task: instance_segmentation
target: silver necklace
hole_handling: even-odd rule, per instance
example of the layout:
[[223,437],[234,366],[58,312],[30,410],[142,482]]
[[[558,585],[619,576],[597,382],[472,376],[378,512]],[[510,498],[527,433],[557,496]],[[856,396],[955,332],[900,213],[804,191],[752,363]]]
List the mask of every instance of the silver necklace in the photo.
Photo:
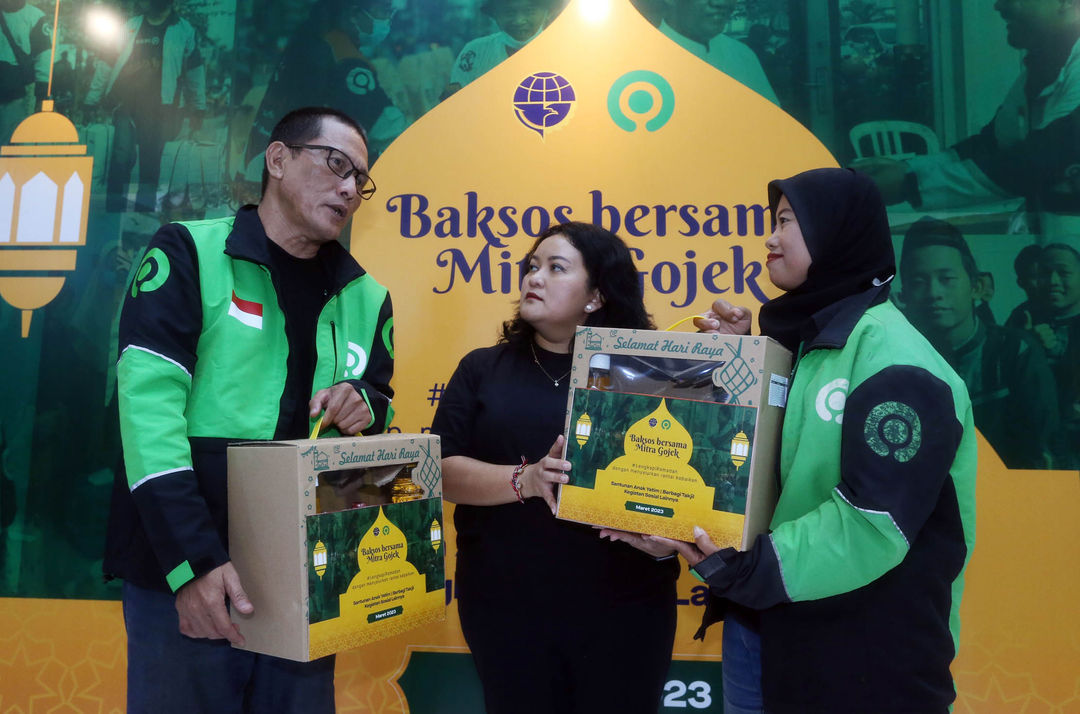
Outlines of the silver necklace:
[[559,387],[560,380],[567,378],[573,369],[569,370],[564,374],[556,379],[550,375],[544,367],[539,362],[534,343],[530,341],[530,346],[534,360],[534,361],[546,377],[552,381],[555,387]]

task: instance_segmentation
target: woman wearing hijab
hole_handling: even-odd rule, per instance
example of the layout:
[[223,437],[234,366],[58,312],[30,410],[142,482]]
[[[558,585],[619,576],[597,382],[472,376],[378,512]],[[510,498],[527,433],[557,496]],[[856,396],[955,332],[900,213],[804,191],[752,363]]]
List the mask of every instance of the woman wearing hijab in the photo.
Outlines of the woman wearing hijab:
[[[730,607],[724,640],[725,680],[731,663],[736,674],[754,672],[754,629],[760,632],[760,692],[767,712],[947,712],[956,695],[949,668],[956,652],[963,573],[974,543],[975,434],[968,395],[960,378],[887,299],[895,262],[885,209],[878,190],[867,176],[845,169],[817,169],[768,184],[775,229],[766,243],[769,278],[786,293],[760,308],[761,332],[796,353],[781,440],[780,495],[769,533],[759,536],[747,551],[715,548],[703,531],[695,530],[696,543],[676,546],[713,593],[700,633]],[[749,332],[749,311],[718,301],[698,326],[706,330]],[[727,711],[761,711],[763,704],[750,697]],[[753,695],[754,675],[732,692]],[[750,648],[727,650],[734,633]]]
[[486,714],[656,713],[670,664],[676,623],[676,579],[679,569],[671,547],[639,541],[633,545],[605,540],[595,528],[554,518],[556,486],[573,479],[561,454],[574,336],[578,325],[652,329],[631,252],[617,236],[598,226],[576,222],[552,226],[540,235],[522,264],[521,296],[513,319],[504,323],[499,343],[467,353],[448,383],[433,420],[432,431],[442,437],[444,497],[456,504],[457,556],[455,588],[461,625],[484,690]]

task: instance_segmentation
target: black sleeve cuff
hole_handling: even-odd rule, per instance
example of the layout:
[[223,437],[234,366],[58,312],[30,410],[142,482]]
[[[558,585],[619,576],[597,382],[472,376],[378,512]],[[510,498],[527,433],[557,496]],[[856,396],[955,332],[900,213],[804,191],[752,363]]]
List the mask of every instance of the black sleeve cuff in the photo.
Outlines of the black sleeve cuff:
[[695,565],[691,567],[692,573],[712,588],[722,591],[727,589],[731,584],[734,577],[734,569],[728,567],[728,561],[737,551],[731,547],[716,551]]
[[713,553],[690,570],[708,585],[713,595],[725,598],[741,606],[752,609],[764,609],[779,603],[790,601],[783,584],[778,560],[769,535],[762,534],[756,538],[752,548],[747,551],[739,551],[733,548],[725,548]]
[[379,434],[385,431],[387,415],[390,403],[390,399],[364,380],[346,380],[361,396],[365,397],[372,413],[373,420],[369,426],[362,430],[360,434],[367,435]]

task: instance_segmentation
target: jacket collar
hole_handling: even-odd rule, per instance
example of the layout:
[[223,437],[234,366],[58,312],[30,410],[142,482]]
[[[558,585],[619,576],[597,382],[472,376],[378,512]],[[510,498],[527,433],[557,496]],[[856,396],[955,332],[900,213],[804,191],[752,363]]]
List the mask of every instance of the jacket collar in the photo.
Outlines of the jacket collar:
[[804,330],[803,339],[803,353],[820,348],[831,349],[839,349],[843,347],[858,321],[869,308],[888,300],[889,285],[885,284],[847,297],[832,304],[815,313]]
[[[269,267],[271,263],[269,248],[269,239],[258,215],[256,205],[246,205],[236,213],[232,231],[225,242],[225,253],[231,257],[245,260]],[[329,278],[333,294],[339,291],[349,283],[364,275],[365,271],[337,240],[323,244],[319,249],[316,258]]]

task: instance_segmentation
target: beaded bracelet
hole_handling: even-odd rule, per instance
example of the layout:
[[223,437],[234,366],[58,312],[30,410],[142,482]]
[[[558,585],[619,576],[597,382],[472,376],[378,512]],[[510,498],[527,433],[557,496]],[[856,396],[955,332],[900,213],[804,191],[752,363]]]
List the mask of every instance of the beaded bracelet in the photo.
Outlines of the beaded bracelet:
[[524,499],[521,492],[520,477],[528,463],[527,459],[523,455],[521,458],[521,464],[516,467],[515,468],[511,476],[510,482],[518,501],[524,504]]

